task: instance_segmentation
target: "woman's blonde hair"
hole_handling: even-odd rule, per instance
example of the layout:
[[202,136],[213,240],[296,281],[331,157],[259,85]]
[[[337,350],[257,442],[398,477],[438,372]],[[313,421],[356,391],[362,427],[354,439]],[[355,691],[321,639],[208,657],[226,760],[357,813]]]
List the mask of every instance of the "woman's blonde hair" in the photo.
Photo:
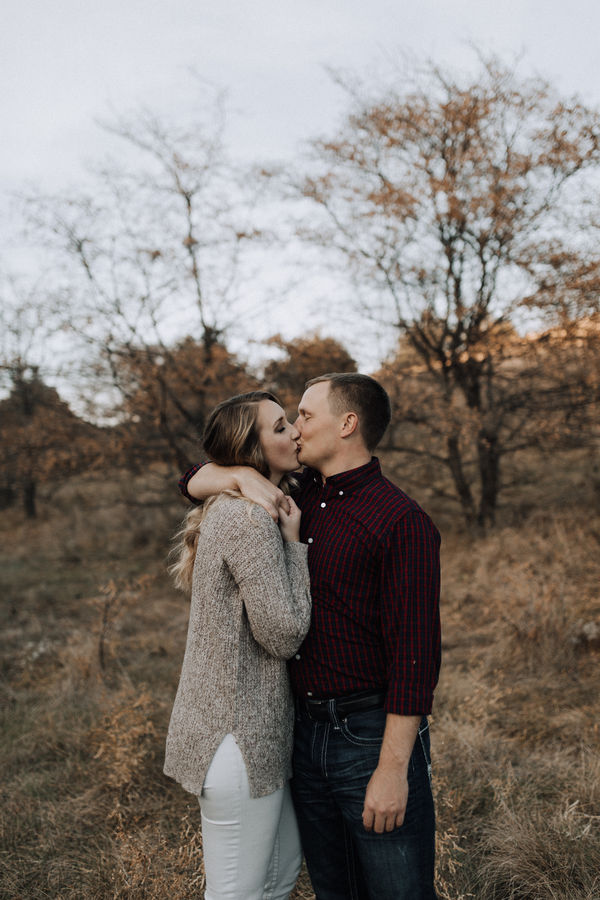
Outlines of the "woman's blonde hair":
[[[264,400],[271,400],[279,405],[279,399],[268,391],[254,391],[232,397],[218,404],[209,416],[205,426],[202,442],[203,448],[210,460],[222,466],[244,465],[254,468],[267,479],[270,473],[260,441],[258,425],[258,405]],[[191,589],[193,569],[201,524],[207,510],[217,497],[211,497],[188,512],[179,531],[175,536],[176,543],[172,551],[176,561],[168,567],[177,587],[189,593]],[[293,477],[285,476],[279,486],[287,494],[295,483]],[[242,496],[229,491],[234,496]]]

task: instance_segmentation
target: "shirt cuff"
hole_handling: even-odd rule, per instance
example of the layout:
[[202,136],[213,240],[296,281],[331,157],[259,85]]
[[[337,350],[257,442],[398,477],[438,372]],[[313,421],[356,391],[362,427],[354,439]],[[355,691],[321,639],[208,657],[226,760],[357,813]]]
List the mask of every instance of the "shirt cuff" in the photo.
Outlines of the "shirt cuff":
[[196,464],[188,470],[185,473],[180,479],[178,483],[179,489],[185,498],[186,497],[192,503],[197,505],[200,502],[189,493],[187,489],[188,484],[191,479],[201,468],[203,464]]
[[388,692],[384,706],[385,712],[405,716],[428,715],[431,713],[433,704],[433,691],[425,691],[420,694],[407,692],[392,685],[388,687]]

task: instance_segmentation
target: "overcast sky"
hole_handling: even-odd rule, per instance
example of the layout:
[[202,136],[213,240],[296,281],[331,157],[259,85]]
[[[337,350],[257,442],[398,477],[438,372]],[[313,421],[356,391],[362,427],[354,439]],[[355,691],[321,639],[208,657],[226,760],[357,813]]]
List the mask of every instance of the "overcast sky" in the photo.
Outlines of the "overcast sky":
[[2,188],[9,189],[28,179],[51,186],[75,180],[84,163],[100,154],[104,137],[94,122],[113,108],[121,111],[140,103],[159,109],[185,110],[190,84],[189,69],[229,91],[229,104],[233,113],[230,133],[233,149],[250,157],[291,155],[298,141],[324,129],[339,112],[341,97],[323,69],[327,64],[363,70],[402,49],[459,67],[473,63],[468,41],[509,59],[523,51],[522,69],[546,74],[566,93],[576,92],[596,103],[600,98],[600,3],[596,0],[402,0],[251,0],[220,0],[210,3],[200,0],[2,0],[0,28],[1,119],[0,166]]
[[216,0],[95,0],[2,0],[0,12],[0,122],[0,191],[3,197],[30,182],[54,190],[81,180],[85,164],[104,155],[108,139],[95,122],[142,104],[160,112],[165,110],[185,117],[190,101],[190,69],[216,86],[228,89],[230,116],[229,138],[233,153],[257,160],[291,156],[300,141],[329,129],[343,108],[342,97],[326,73],[325,66],[342,67],[364,72],[403,51],[457,67],[472,67],[475,61],[469,42],[508,61],[522,54],[521,73],[536,72],[550,78],[564,94],[577,93],[587,101],[600,105],[600,1],[596,0],[399,0]]

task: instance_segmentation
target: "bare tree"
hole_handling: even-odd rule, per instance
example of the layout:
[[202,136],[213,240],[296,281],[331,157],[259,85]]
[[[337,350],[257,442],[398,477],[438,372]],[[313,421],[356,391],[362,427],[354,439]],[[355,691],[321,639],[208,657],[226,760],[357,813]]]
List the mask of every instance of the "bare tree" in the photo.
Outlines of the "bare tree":
[[26,515],[31,518],[37,515],[38,484],[67,476],[88,466],[102,456],[105,440],[100,430],[79,418],[59,396],[58,391],[45,380],[60,378],[60,342],[57,338],[58,324],[46,308],[36,286],[28,288],[8,277],[3,277],[0,289],[0,388],[5,396],[0,401],[0,502],[8,506],[20,493]]
[[[385,322],[404,339],[414,358],[388,367],[398,380],[410,367],[418,378],[402,397],[404,380],[397,387],[403,417],[420,431],[417,449],[447,469],[467,521],[483,525],[493,521],[502,484],[501,458],[556,428],[556,412],[570,416],[594,400],[593,385],[586,380],[584,365],[554,369],[541,349],[549,326],[563,326],[562,354],[573,332],[570,324],[598,311],[600,268],[597,250],[600,129],[598,113],[575,100],[561,99],[545,81],[520,79],[496,60],[489,60],[473,78],[459,79],[431,64],[385,91],[341,79],[351,99],[351,110],[337,136],[314,142],[310,171],[290,186],[314,202],[312,220],[301,229],[304,236],[333,250],[363,296],[361,314]],[[521,363],[514,368],[516,332],[537,331],[541,345],[532,339],[520,348]],[[548,412],[548,429],[530,428],[531,410],[537,411],[537,425]],[[398,448],[406,450],[401,427],[395,429]]]
[[[251,266],[249,248],[263,236],[255,225],[256,204],[262,189],[260,178],[251,178],[227,161],[223,137],[223,101],[219,95],[200,119],[185,128],[144,111],[130,117],[122,117],[105,126],[121,143],[123,152],[118,161],[96,170],[90,190],[28,200],[29,218],[59,264],[49,275],[49,289],[70,330],[82,343],[95,398],[114,399],[115,404],[132,412],[132,404],[152,371],[161,413],[156,422],[173,460],[183,466],[188,454],[180,439],[181,421],[187,422],[187,438],[202,424],[208,387],[215,378],[215,354],[222,359],[224,335],[248,313],[244,293]],[[195,348],[194,365],[190,366],[190,339]],[[177,350],[188,337],[185,354]]]

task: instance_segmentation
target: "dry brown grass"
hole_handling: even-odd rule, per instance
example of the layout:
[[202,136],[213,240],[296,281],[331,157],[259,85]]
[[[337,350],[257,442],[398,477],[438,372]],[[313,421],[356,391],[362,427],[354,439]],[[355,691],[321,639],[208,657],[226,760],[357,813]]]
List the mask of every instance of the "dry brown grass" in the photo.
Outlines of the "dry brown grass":
[[[140,523],[140,511],[111,505],[115,496],[103,495],[103,514],[94,516],[92,487],[83,484],[69,486],[37,525],[26,524],[16,512],[5,517],[2,538],[2,737],[0,746],[2,773],[0,896],[8,898],[124,898],[152,900],[201,896],[203,876],[199,814],[195,801],[162,775],[164,739],[185,641],[187,606],[163,575],[163,549],[182,509],[176,505],[152,508]],[[535,900],[591,900],[600,896],[600,792],[598,675],[600,608],[600,517],[566,508],[551,514],[533,514],[524,522],[476,540],[447,527],[444,536],[444,662],[432,729],[438,820],[438,885],[443,900],[531,898]],[[313,895],[305,872],[293,896],[309,900]],[[71,504],[86,502],[86,514],[71,512]]]
[[469,896],[485,898],[555,898],[587,900],[600,896],[600,835],[598,645],[592,623],[600,624],[600,553],[600,518],[568,510],[558,513],[531,516],[524,526],[503,528],[467,547],[465,537],[446,538],[444,603],[446,650],[433,730],[437,752],[437,785],[440,844],[439,877],[442,896],[452,900]]

